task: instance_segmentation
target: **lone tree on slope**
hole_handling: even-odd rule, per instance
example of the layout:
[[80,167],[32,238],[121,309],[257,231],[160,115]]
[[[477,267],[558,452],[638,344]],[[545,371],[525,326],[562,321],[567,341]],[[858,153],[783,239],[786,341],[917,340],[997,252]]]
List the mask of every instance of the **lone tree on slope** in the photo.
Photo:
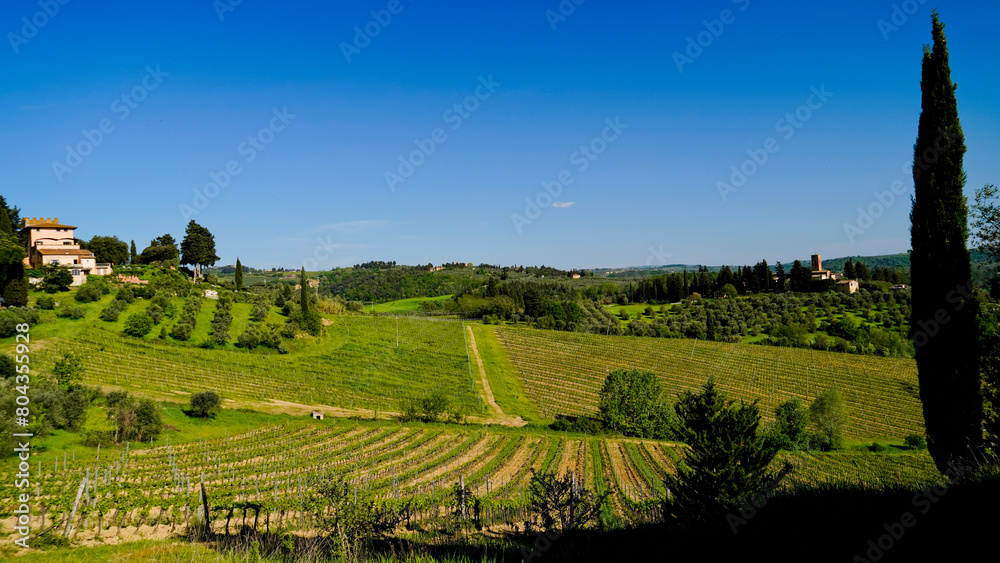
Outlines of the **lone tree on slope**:
[[187,226],[184,239],[181,244],[181,250],[182,258],[180,262],[183,265],[195,265],[195,279],[201,277],[201,267],[214,265],[219,259],[215,252],[214,237],[208,229],[191,220]]

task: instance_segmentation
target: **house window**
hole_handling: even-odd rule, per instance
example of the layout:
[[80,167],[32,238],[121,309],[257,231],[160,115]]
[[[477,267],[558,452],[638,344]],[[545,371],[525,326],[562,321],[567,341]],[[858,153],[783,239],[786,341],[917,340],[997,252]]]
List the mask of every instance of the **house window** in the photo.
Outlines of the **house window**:
[[72,270],[72,275],[75,276],[79,276],[80,274],[80,270]]

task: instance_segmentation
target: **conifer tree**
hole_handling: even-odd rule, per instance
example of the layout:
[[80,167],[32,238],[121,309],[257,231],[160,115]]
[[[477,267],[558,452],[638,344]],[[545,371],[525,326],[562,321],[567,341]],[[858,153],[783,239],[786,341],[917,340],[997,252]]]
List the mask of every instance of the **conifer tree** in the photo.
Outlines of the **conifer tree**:
[[14,233],[11,221],[6,208],[0,207],[0,235],[4,235],[13,236]]
[[782,473],[775,475],[767,468],[779,449],[758,430],[761,418],[757,405],[741,401],[738,405],[724,396],[710,378],[699,393],[687,392],[680,397],[675,406],[677,421],[675,431],[677,437],[688,445],[676,474],[667,476],[665,480],[673,496],[663,504],[664,516],[719,525],[726,523],[725,513],[734,511],[769,484],[776,485],[778,479],[791,469],[786,465]]
[[944,28],[935,9],[932,15],[933,45],[924,46],[921,82],[922,106],[914,152],[913,173],[915,189],[911,213],[911,278],[913,286],[910,330],[916,349],[915,354],[929,450],[939,470],[945,471],[950,462],[975,465],[982,438],[981,424],[983,409],[978,369],[979,357],[976,318],[977,304],[971,294],[971,268],[967,240],[967,206],[963,191],[965,180],[963,157],[966,150],[955,98],[956,85],[952,82]]
[[130,264],[138,264],[138,256],[136,246],[134,240],[131,240],[130,253]]
[[242,290],[243,284],[243,271],[241,263],[238,256],[236,262],[235,282],[235,286],[237,291]]
[[208,229],[191,220],[187,226],[185,236],[181,244],[181,251],[182,257],[180,263],[184,265],[195,265],[195,279],[200,277],[202,266],[211,266],[220,259],[215,253],[215,246],[214,237]]
[[845,278],[850,279],[856,279],[856,273],[853,261],[849,258],[846,262],[844,266],[844,274]]

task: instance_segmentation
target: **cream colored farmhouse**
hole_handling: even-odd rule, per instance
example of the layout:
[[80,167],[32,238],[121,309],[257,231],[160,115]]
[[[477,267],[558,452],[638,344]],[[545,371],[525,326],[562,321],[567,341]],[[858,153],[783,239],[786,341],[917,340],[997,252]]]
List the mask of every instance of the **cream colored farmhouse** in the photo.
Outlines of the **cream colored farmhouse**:
[[29,242],[28,255],[25,259],[25,266],[38,269],[46,265],[63,265],[69,269],[73,277],[73,286],[80,285],[86,281],[87,275],[108,275],[112,273],[112,264],[97,263],[94,255],[91,251],[79,248],[74,235],[76,227],[59,223],[58,218],[24,218],[25,228],[29,230]]

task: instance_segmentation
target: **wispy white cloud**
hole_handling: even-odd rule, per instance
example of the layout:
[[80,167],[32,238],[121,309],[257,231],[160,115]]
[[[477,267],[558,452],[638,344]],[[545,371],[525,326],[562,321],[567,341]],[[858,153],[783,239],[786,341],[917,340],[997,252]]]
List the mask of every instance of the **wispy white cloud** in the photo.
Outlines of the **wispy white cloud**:
[[324,231],[331,230],[343,233],[354,233],[362,231],[384,227],[391,223],[387,220],[357,220],[323,225],[319,226],[317,230]]
[[552,207],[559,208],[567,208],[573,206],[576,202],[574,201],[570,201],[572,202],[556,202],[552,203]]

